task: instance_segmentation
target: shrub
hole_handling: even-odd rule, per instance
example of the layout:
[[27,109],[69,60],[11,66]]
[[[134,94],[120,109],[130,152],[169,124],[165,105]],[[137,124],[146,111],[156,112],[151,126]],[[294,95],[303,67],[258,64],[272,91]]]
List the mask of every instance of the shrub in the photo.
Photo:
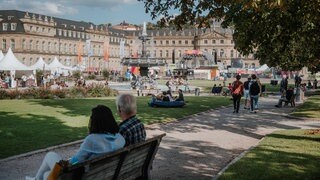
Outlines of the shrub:
[[8,94],[6,90],[2,89],[0,89],[0,99],[4,99],[8,98]]
[[52,92],[53,97],[60,98],[65,98],[67,93],[67,90],[61,89],[54,89],[56,90],[51,90]]
[[72,87],[69,91],[69,97],[86,97],[87,95],[87,89],[83,87],[77,87],[76,86]]
[[11,90],[7,91],[7,94],[10,99],[19,99],[20,97],[20,92],[17,90]]
[[90,74],[89,76],[88,74],[88,79],[92,80],[96,78],[96,75],[94,74]]

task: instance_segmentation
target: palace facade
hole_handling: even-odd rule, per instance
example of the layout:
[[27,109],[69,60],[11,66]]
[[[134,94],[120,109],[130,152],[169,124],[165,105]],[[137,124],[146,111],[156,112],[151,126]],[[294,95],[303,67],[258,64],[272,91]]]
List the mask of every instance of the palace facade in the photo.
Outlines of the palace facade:
[[[120,70],[121,66],[120,62],[123,57],[139,57],[142,53],[142,44],[139,38],[142,34],[142,27],[128,24],[124,22],[116,26],[112,26],[105,24],[96,25],[89,22],[75,21],[22,11],[12,10],[0,10],[0,49],[5,54],[10,47],[17,58],[24,64],[29,66],[34,64],[41,56],[46,63],[50,63],[56,56],[65,66],[73,66],[83,64],[90,71],[98,71],[106,68],[112,70]],[[242,56],[234,47],[234,42],[232,38],[232,29],[224,29],[220,27],[219,23],[215,23],[211,29],[203,29],[191,28],[178,31],[171,28],[167,28],[147,30],[147,34],[149,38],[145,45],[146,56],[153,57],[165,58],[169,64],[173,62],[178,63],[185,51],[195,49],[207,52],[213,56],[217,52],[217,62],[224,68],[232,67],[234,62],[241,62],[244,68],[250,68],[259,67],[259,62],[254,59],[252,55],[246,57]]]

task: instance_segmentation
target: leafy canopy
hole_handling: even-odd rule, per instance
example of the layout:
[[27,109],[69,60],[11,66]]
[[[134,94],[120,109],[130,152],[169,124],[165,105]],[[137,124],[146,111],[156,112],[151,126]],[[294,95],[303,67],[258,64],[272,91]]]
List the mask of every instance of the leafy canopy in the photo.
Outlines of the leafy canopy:
[[210,27],[214,19],[222,21],[223,28],[231,27],[235,30],[233,36],[235,43],[235,48],[244,55],[253,53],[260,63],[273,67],[280,67],[284,70],[299,70],[303,67],[308,67],[309,71],[314,72],[320,71],[320,0],[214,0],[210,1],[206,0],[137,0],[144,2],[146,13],[149,13],[153,19],[159,18],[162,25],[169,24],[173,24],[180,29],[185,25],[197,25],[199,28],[204,27]]

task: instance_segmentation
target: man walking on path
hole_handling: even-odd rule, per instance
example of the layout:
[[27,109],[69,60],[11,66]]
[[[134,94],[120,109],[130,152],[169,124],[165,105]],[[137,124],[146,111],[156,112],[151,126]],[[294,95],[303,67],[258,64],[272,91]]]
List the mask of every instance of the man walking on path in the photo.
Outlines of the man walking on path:
[[249,109],[250,107],[250,102],[249,89],[249,85],[251,81],[251,77],[249,77],[247,81],[244,82],[244,100],[245,98],[244,103],[244,109]]
[[252,74],[251,79],[252,77],[251,82],[249,86],[250,102],[250,113],[256,113],[255,108],[257,108],[258,104],[258,100],[260,91],[260,87],[257,81],[256,80],[256,75],[254,74]]
[[232,90],[231,94],[232,93],[234,109],[233,113],[239,113],[239,111],[240,101],[243,94],[243,83],[240,81],[241,77],[242,76],[238,75],[236,77],[236,81],[233,82],[232,86]]

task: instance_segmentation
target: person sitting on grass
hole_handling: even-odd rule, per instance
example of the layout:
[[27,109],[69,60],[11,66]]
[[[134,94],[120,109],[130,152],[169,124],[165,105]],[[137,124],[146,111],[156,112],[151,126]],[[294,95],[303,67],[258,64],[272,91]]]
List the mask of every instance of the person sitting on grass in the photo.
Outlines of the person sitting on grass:
[[290,102],[290,101],[294,94],[294,89],[291,87],[290,87],[286,90],[286,94],[285,96],[281,96],[281,98],[279,100],[277,105],[274,106],[280,108],[282,107],[282,102]]
[[[89,122],[89,135],[85,138],[78,151],[78,152],[66,162],[73,165],[86,160],[91,159],[103,154],[115,151],[119,149],[124,147],[125,143],[125,139],[119,132],[119,127],[116,122],[111,110],[107,107],[103,105],[98,105],[92,109],[92,111]],[[48,152],[45,156],[39,169],[35,177],[26,177],[26,180],[30,180],[34,179],[38,180],[47,179],[50,173],[53,169],[56,163],[62,160],[62,157],[58,154],[54,152]]]
[[178,96],[175,100],[176,101],[184,101],[184,97],[183,93],[181,89],[178,90],[179,95]]

